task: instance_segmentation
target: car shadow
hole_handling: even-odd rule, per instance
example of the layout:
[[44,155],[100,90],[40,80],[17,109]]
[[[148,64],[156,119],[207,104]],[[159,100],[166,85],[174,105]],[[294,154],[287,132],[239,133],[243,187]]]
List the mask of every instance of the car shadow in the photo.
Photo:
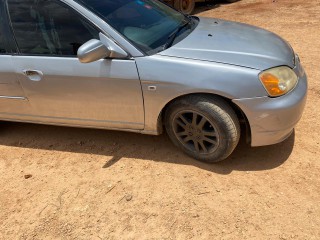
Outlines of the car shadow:
[[103,164],[102,168],[111,168],[124,158],[137,159],[174,164],[191,165],[204,170],[220,174],[228,174],[234,171],[259,171],[273,169],[281,165],[288,159],[292,152],[296,135],[293,133],[288,139],[281,143],[269,146],[252,148],[242,139],[232,155],[224,161],[214,164],[210,164],[199,162],[187,156],[174,146],[165,134],[158,136],[152,136],[133,133],[92,129],[86,129],[18,123],[1,122],[0,145],[5,146],[34,149],[40,149],[76,153],[82,153],[99,155],[104,156],[110,156],[110,160]]

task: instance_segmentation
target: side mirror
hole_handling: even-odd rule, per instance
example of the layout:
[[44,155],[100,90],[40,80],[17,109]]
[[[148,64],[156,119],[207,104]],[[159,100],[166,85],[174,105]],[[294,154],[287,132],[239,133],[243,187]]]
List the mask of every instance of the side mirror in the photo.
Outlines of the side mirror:
[[125,51],[118,45],[113,41],[100,32],[99,34],[100,40],[94,39],[90,40],[82,45],[78,50],[77,55],[80,62],[84,63],[88,63],[96,61],[105,58],[112,58],[121,59],[128,58],[129,54]]
[[100,40],[92,39],[82,45],[78,50],[77,54],[78,58],[81,63],[88,63],[96,61],[110,56],[111,54],[111,52]]

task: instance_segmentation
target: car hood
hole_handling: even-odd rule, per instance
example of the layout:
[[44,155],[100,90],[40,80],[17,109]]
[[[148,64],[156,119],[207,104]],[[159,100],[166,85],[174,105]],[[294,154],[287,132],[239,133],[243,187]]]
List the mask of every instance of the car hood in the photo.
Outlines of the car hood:
[[184,39],[166,50],[159,53],[159,55],[217,62],[262,70],[264,70],[275,66],[286,65],[294,68],[294,54],[292,49],[286,41],[273,33],[256,27],[244,24],[217,19],[207,18],[200,18],[198,26]]

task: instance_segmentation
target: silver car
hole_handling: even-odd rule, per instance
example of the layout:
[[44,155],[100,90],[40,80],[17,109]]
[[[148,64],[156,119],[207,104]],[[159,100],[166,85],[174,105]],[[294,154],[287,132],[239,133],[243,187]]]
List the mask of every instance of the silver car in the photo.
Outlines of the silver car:
[[298,57],[287,42],[271,32],[248,25],[216,19],[199,18],[194,16],[186,16],[158,1],[150,0],[0,0],[0,120],[109,129],[130,131],[158,135],[165,131],[176,146],[197,160],[215,162],[227,158],[237,146],[242,131],[252,146],[275,144],[287,138],[301,117],[305,105],[307,90],[307,78]]

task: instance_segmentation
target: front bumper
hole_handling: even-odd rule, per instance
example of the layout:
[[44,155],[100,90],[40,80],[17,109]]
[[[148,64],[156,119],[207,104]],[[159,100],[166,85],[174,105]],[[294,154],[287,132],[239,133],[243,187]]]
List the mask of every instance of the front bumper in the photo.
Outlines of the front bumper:
[[275,144],[285,140],[292,132],[295,126],[301,118],[305,105],[307,97],[307,77],[300,63],[293,69],[299,77],[298,85],[289,93],[283,96],[275,98],[265,97],[261,97],[246,99],[234,99],[233,101],[244,113],[248,119],[251,130],[251,146],[261,146]]

